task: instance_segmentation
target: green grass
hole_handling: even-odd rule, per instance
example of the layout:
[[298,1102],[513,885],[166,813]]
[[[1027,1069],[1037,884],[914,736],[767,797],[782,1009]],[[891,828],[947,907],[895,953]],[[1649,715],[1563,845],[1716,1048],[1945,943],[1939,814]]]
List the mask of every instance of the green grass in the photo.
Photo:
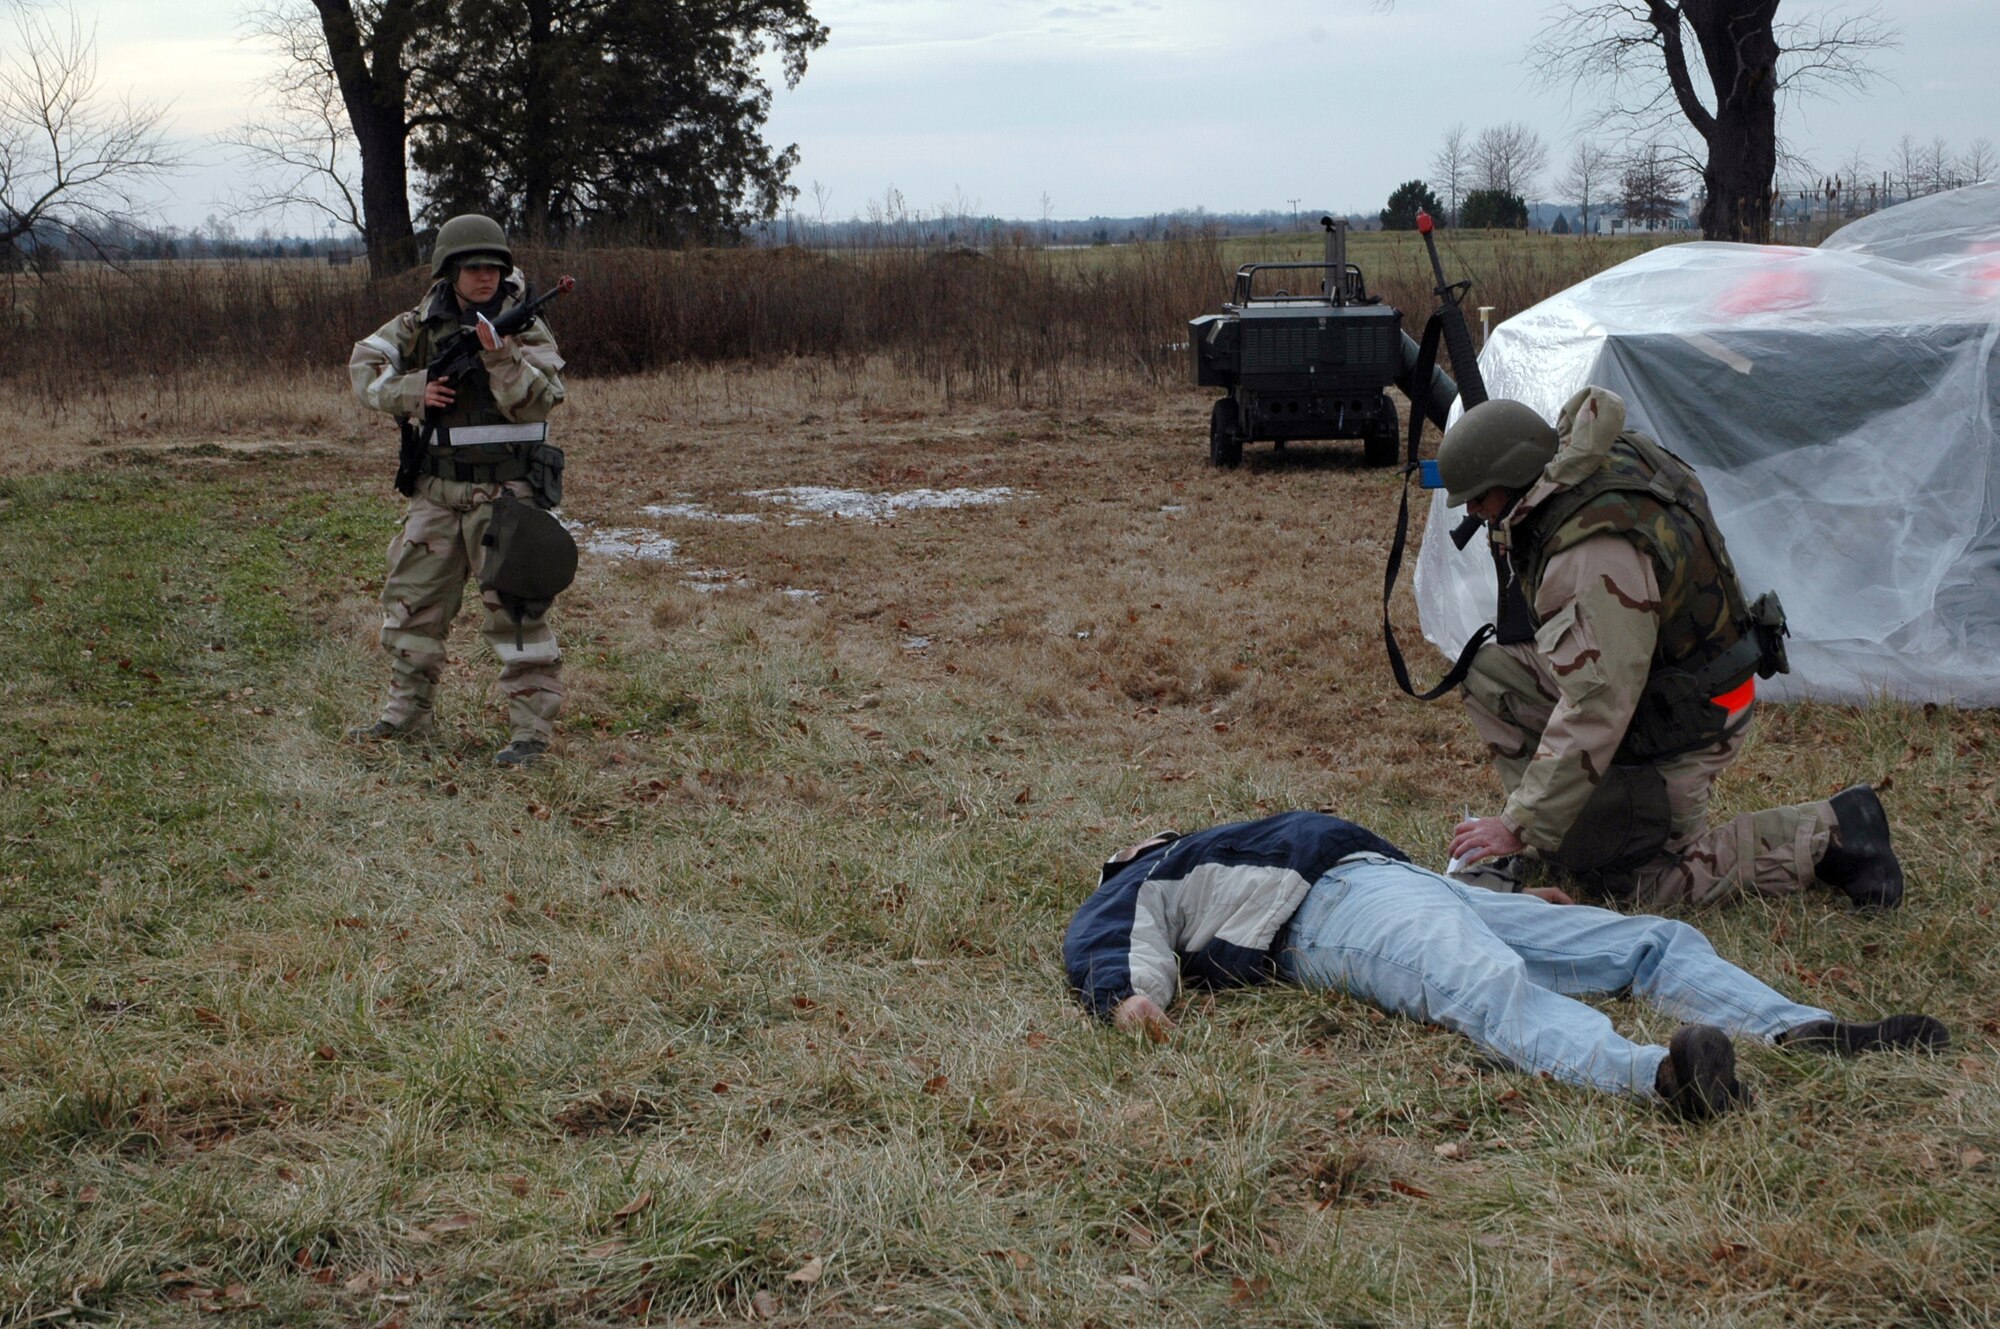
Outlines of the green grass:
[[[1149,498],[1194,444],[1108,423],[1120,456],[1098,473],[1076,462],[1062,423],[1021,413],[994,426],[1049,442],[1070,495],[1021,456],[1046,504],[865,526],[731,528],[762,581],[837,586],[838,611],[755,592],[695,598],[649,568],[593,566],[558,611],[572,689],[555,760],[526,776],[491,769],[500,725],[481,644],[461,625],[433,743],[358,751],[338,735],[368,715],[383,675],[368,623],[395,507],[364,480],[312,458],[113,464],[0,487],[7,705],[0,718],[0,1321],[379,1325],[704,1323],[1155,1324],[1986,1323],[2000,1315],[1994,927],[1985,881],[1996,729],[1983,713],[1807,705],[1774,710],[1728,799],[1887,774],[1918,893],[1901,915],[1857,920],[1814,898],[1750,903],[1702,921],[1728,955],[1849,1010],[1935,1009],[1960,1036],[1950,1056],[1833,1062],[1746,1048],[1761,1106],[1709,1129],[1488,1065],[1466,1041],[1329,996],[1276,990],[1192,997],[1172,1045],[1150,1049],[1083,1020],[1062,987],[1058,936],[1103,850],[1156,823],[1192,824],[1329,800],[1416,846],[1484,784],[1461,716],[1446,708],[1384,707],[1377,645],[1334,643],[1316,614],[1292,626],[1295,583],[1251,583],[1267,567],[1331,595],[1379,551],[1296,520],[1269,473],[1189,481],[1185,525],[1164,529]],[[1327,468],[1295,477],[1302,512],[1383,506],[1377,475]],[[1191,648],[1225,583],[1254,637]],[[938,484],[970,462],[920,441],[898,455]],[[1284,662],[1225,696],[1216,686],[1243,659]],[[901,650],[900,616],[937,635],[928,658]],[[778,436],[741,464],[779,474],[791,452]],[[1664,1037],[1667,1022],[1618,1003],[1620,1025]]]

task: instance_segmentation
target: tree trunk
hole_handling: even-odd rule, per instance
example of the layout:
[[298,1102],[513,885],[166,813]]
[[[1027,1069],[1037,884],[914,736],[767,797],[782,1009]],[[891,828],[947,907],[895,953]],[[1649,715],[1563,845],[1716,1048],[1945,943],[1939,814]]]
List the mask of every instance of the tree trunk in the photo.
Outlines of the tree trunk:
[[552,230],[551,215],[554,190],[553,136],[551,129],[554,66],[552,9],[549,0],[527,0],[528,23],[526,57],[527,73],[526,86],[520,91],[524,102],[522,154],[522,218],[528,238],[538,243],[546,240]]
[[[1687,118],[1707,144],[1707,159],[1701,173],[1707,193],[1700,217],[1705,239],[1768,243],[1776,165],[1776,105],[1779,49],[1773,27],[1779,0],[1684,0],[1678,7],[1661,0],[1648,0],[1650,21],[1662,37],[1670,82]],[[1683,17],[1695,36],[1718,103],[1713,114],[1699,103],[1680,43],[1680,23]]]
[[411,33],[413,0],[385,0],[372,30],[364,39],[351,0],[312,0],[321,20],[335,73],[361,158],[363,215],[371,275],[379,280],[396,274],[417,263],[417,248],[409,205],[407,173],[407,74],[403,54]]

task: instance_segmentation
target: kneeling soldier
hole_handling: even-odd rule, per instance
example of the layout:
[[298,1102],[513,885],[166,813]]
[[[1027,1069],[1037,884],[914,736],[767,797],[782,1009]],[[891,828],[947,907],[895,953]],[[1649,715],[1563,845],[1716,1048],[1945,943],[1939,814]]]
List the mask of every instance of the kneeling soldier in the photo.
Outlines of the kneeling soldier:
[[[367,406],[397,416],[406,430],[405,464],[397,485],[410,499],[403,527],[390,544],[381,643],[393,662],[389,693],[376,723],[348,734],[355,741],[418,737],[433,729],[435,692],[445,658],[445,641],[468,576],[479,577],[496,503],[509,496],[553,506],[561,495],[547,479],[555,453],[545,445],[547,416],[564,398],[560,356],[547,325],[537,319],[516,336],[497,338],[489,322],[527,297],[501,225],[482,215],[462,215],[443,223],[433,248],[433,286],[417,308],[399,315],[354,346],[349,368],[355,394]],[[562,696],[559,646],[544,619],[547,603],[509,604],[494,589],[484,589],[485,637],[502,663],[499,685],[509,704],[511,737],[495,758],[502,766],[531,766],[547,749]],[[479,349],[467,370],[445,378],[430,373],[439,348],[463,328],[477,336]],[[421,440],[413,434],[412,415],[425,420]]]

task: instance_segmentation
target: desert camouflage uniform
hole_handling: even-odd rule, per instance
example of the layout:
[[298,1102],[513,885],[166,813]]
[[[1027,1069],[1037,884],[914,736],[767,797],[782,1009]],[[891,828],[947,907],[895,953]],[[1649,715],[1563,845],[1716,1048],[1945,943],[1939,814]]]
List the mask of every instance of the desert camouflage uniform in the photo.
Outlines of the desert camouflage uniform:
[[[411,733],[428,728],[451,623],[459,611],[465,580],[478,577],[493,502],[505,492],[527,499],[531,490],[525,479],[480,483],[427,474],[420,478],[402,528],[389,544],[380,642],[392,659],[392,680],[380,718]],[[427,366],[437,345],[461,323],[458,305],[447,280],[435,284],[419,308],[401,314],[355,346],[348,365],[355,393],[364,405],[398,416],[421,416]],[[458,394],[441,419],[446,426],[542,422],[564,398],[560,356],[547,326],[538,320],[498,351],[483,352],[484,373],[453,384]],[[486,640],[502,663],[498,687],[508,700],[512,739],[549,740],[562,698],[561,653],[553,632],[541,616],[517,619],[492,593],[483,592]],[[516,269],[502,286],[502,308],[525,299],[525,280]],[[475,464],[503,459],[506,444],[493,450],[458,448],[451,453]]]
[[[1547,854],[1560,845],[1624,743],[1649,676],[1656,666],[1706,658],[1720,639],[1726,644],[1741,628],[1731,623],[1729,599],[1741,604],[1725,554],[1716,559],[1682,517],[1679,538],[1593,532],[1593,519],[1605,516],[1596,500],[1544,531],[1535,518],[1604,464],[1634,464],[1629,442],[1614,455],[1625,413],[1616,396],[1593,390],[1567,407],[1562,421],[1562,450],[1504,519],[1496,538],[1531,546],[1509,551],[1539,624],[1533,643],[1485,646],[1478,654],[1464,688],[1475,728],[1486,742],[1509,797],[1500,816],[1533,849]],[[1712,783],[1738,754],[1746,738],[1753,704],[1746,694],[1723,734],[1698,749],[1651,762],[1664,778],[1671,828],[1662,854],[1633,873],[1631,903],[1649,909],[1684,901],[1695,905],[1724,901],[1745,890],[1768,894],[1792,893],[1812,882],[1836,819],[1826,801],[1743,814],[1720,828],[1707,821]],[[1671,512],[1638,498],[1642,518],[1653,521],[1676,519]],[[1670,566],[1655,566],[1660,548],[1678,550]],[[1616,529],[1621,523],[1599,519],[1596,532]],[[1632,502],[1630,495],[1604,494],[1602,499]]]

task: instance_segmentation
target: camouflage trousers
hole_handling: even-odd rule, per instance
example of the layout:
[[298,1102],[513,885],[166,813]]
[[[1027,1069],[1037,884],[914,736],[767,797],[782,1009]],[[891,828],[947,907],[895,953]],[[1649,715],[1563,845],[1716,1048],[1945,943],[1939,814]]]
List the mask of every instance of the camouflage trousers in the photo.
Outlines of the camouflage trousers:
[[[1836,819],[1830,803],[1824,801],[1742,813],[1723,826],[1711,826],[1708,816],[1712,784],[1740,753],[1751,726],[1747,724],[1734,735],[1710,747],[1659,762],[1670,809],[1669,837],[1659,858],[1636,869],[1629,903],[1646,911],[1682,903],[1699,906],[1725,902],[1743,893],[1782,895],[1798,891],[1815,881],[1814,867],[1825,854]],[[1509,795],[1518,786],[1552,713],[1557,692],[1552,672],[1529,643],[1506,646],[1488,645],[1479,652],[1464,686],[1468,710]]]
[[[461,605],[465,582],[479,575],[493,502],[505,491],[526,499],[530,489],[524,481],[482,485],[424,476],[388,552],[388,572],[381,599],[384,614],[380,640],[392,663],[392,679],[381,718],[399,727],[427,725],[446,655],[445,640]],[[554,633],[541,616],[518,619],[489,592],[481,592],[486,618],[483,634],[502,666],[498,684],[508,703],[512,739],[550,739],[562,699],[561,654]]]

